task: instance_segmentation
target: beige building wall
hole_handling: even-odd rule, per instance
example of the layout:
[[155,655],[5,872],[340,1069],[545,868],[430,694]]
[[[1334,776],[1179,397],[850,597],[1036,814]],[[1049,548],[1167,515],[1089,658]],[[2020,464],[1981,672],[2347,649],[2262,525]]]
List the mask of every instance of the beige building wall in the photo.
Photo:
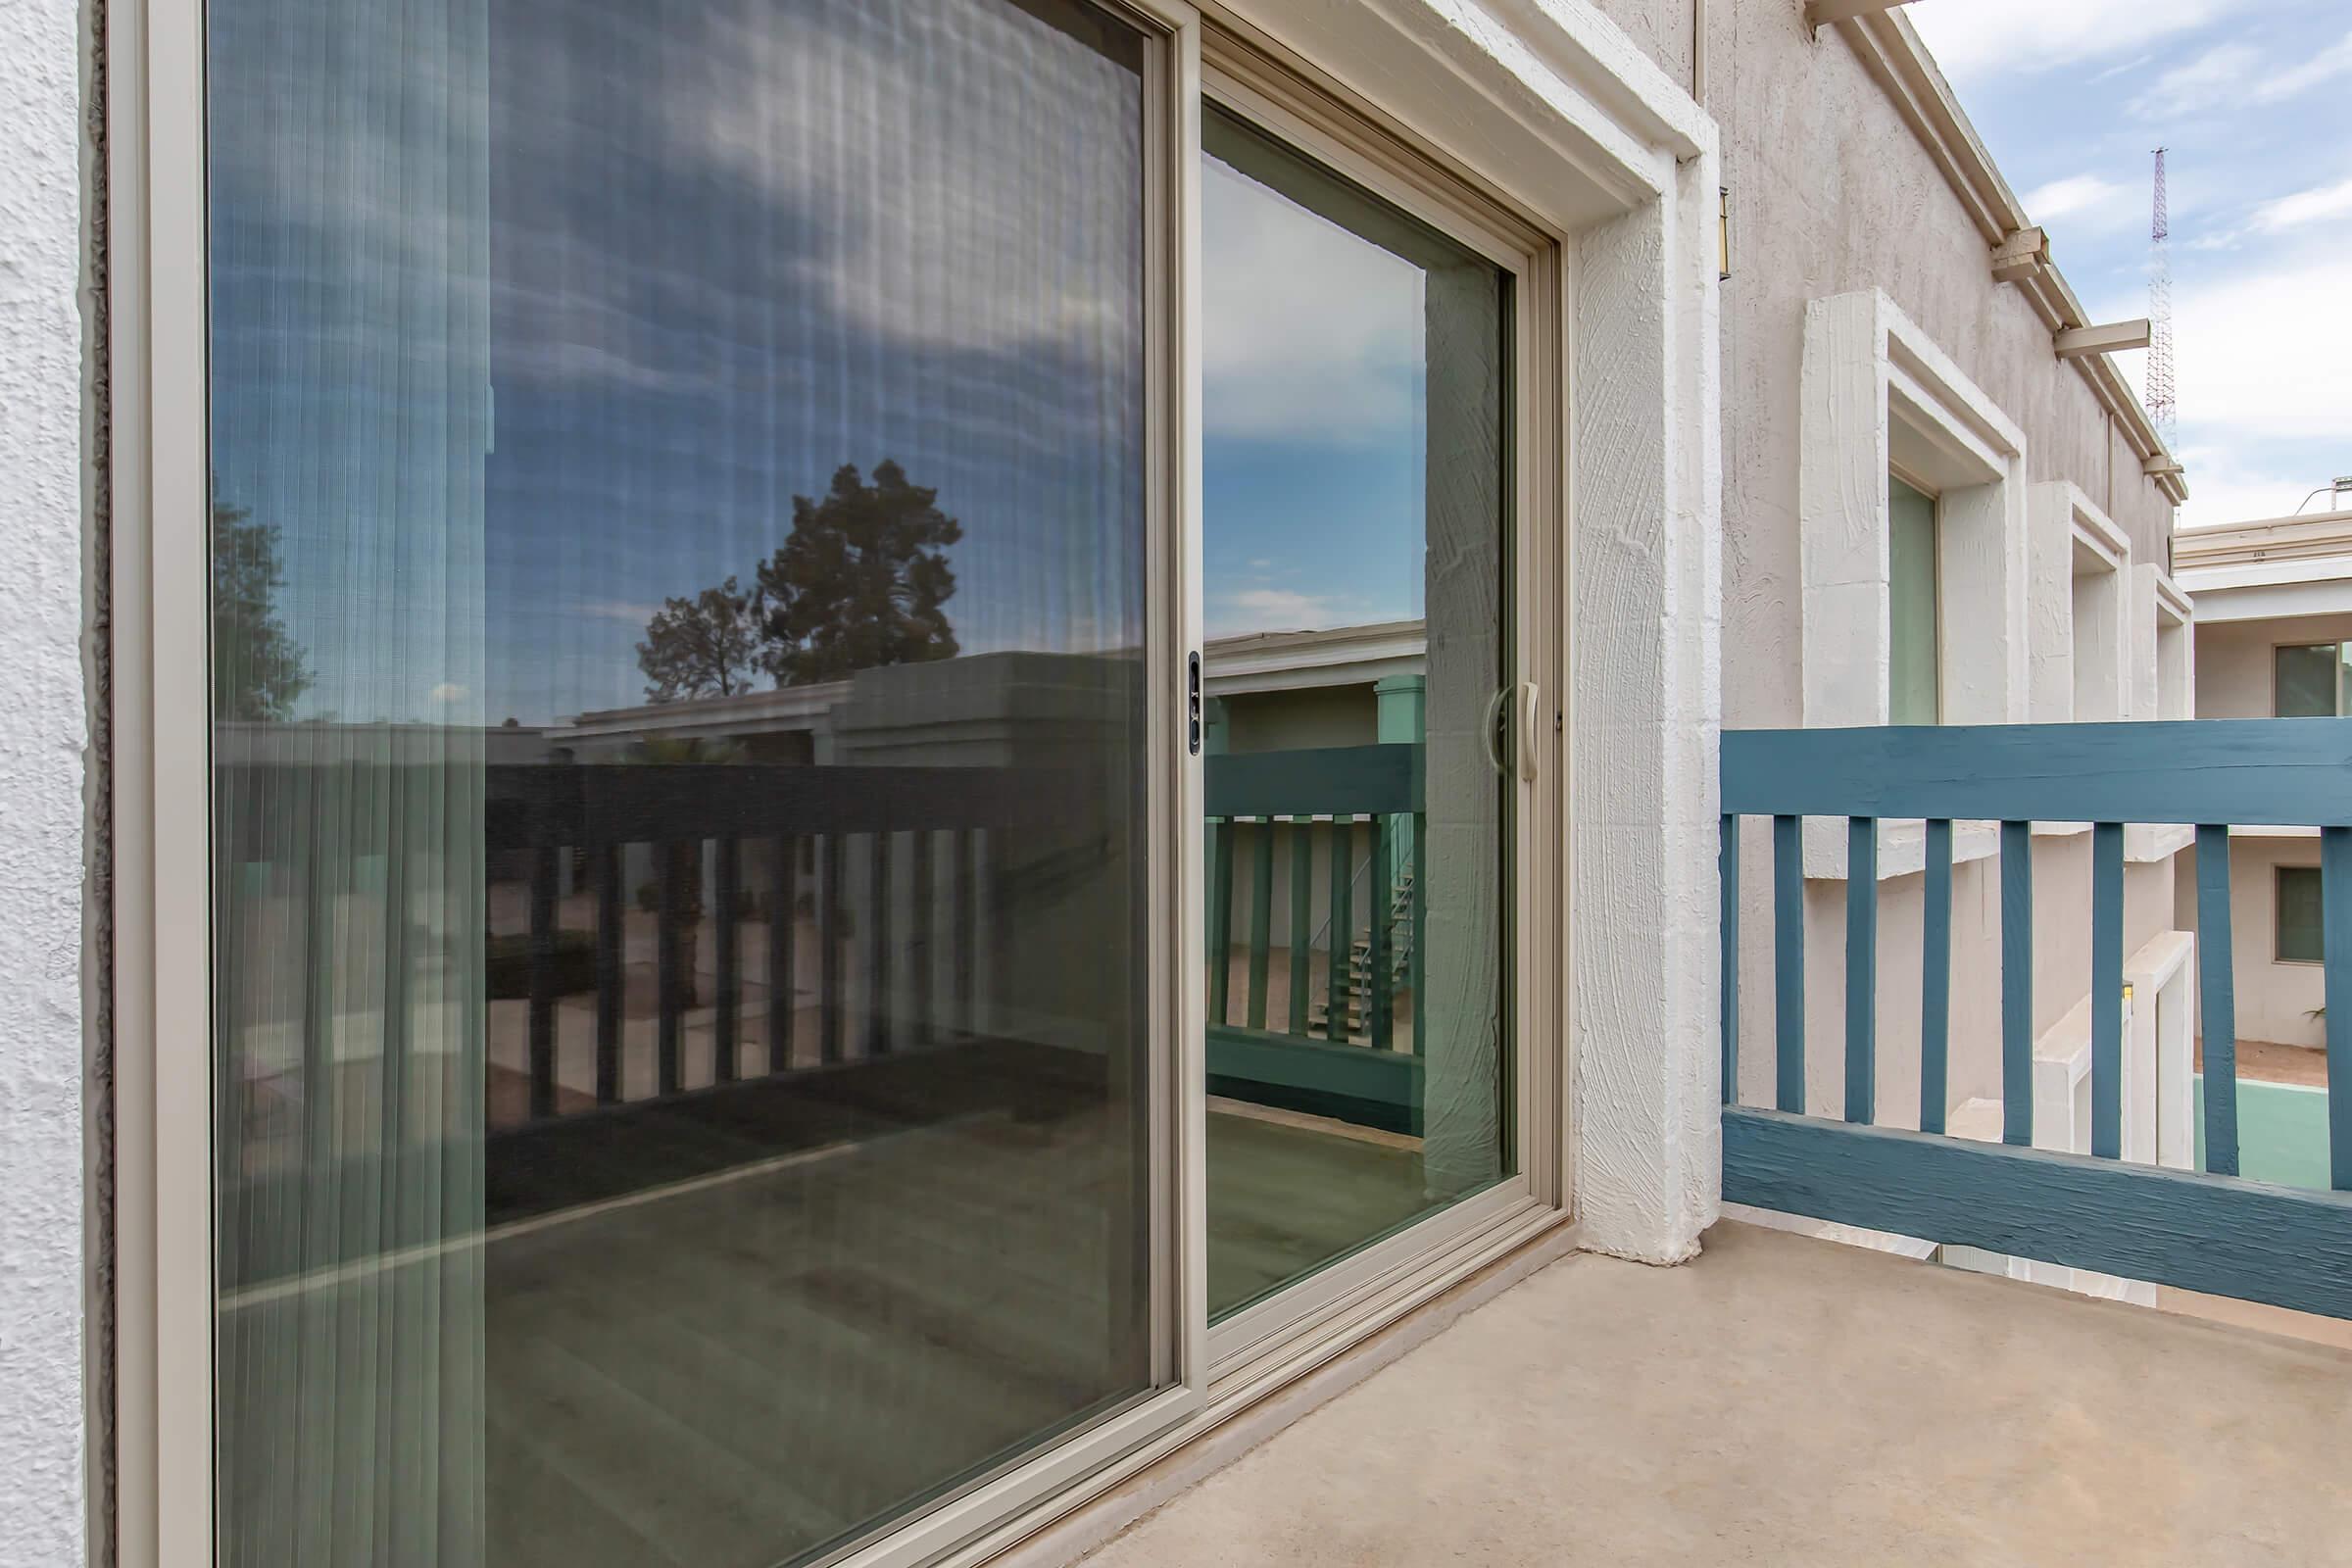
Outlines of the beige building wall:
[[[1993,279],[1987,239],[1929,150],[1838,28],[1811,36],[1797,4],[1711,2],[1706,8],[1704,105],[1720,124],[1732,241],[1722,310],[1724,482],[1724,722],[1727,728],[1792,727],[1807,722],[1807,663],[1855,657],[1807,620],[1800,468],[1809,418],[1804,364],[1807,306],[1841,295],[1879,290],[2022,436],[2022,484],[2072,483],[2129,538],[2132,564],[2167,566],[2174,509],[2077,368],[2056,358],[2050,329],[2019,287]],[[1954,876],[1951,1102],[1999,1095],[1999,873],[1989,834],[1964,835]],[[1922,875],[1883,876],[1879,901],[1878,1105],[1884,1123],[1917,1125]],[[2042,834],[2035,839],[2036,1030],[2054,1027],[2084,998],[2089,982],[2089,834]],[[1806,892],[1807,1088],[1810,1110],[1842,1112],[1846,890],[1841,876],[1809,878]],[[1767,1104],[1773,1100],[1771,870],[1769,824],[1752,820],[1743,827],[1740,1098]],[[2161,858],[2127,866],[2127,955],[2174,925],[2174,866]],[[1945,637],[1944,669],[2008,662],[2016,651],[1992,640],[2033,635],[2025,628]],[[1623,13],[1655,16],[1652,6],[1602,0],[1602,9],[1641,36]],[[1690,60],[1667,41],[1649,48],[1663,70]],[[2014,719],[2066,716],[2013,709]]]

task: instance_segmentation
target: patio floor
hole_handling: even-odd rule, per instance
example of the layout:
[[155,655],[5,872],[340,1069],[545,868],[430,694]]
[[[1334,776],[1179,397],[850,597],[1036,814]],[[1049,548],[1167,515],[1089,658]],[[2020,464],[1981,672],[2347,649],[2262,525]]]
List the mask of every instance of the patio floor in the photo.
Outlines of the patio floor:
[[1703,1256],[1677,1270],[1576,1255],[1541,1271],[1157,1510],[1087,1559],[1089,1568],[1158,1568],[1215,1562],[1348,1565],[1645,1563],[2303,1564],[2352,1562],[2352,1473],[2341,1461],[2352,1423],[2352,1353],[1728,1222],[1708,1232]]

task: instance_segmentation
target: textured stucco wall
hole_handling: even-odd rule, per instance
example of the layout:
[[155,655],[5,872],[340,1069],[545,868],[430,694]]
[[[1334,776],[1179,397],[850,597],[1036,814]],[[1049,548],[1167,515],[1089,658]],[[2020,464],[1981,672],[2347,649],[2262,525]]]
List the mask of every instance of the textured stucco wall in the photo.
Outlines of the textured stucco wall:
[[[1706,108],[1717,119],[1733,218],[1732,276],[1722,288],[1725,726],[1771,727],[1804,723],[1806,638],[1800,536],[1799,468],[1806,426],[1802,370],[1807,304],[1859,290],[1879,289],[2020,432],[2025,450],[2022,486],[2071,480],[2129,536],[2134,562],[2165,563],[2172,509],[2147,479],[2077,370],[2055,359],[2049,333],[2020,290],[1991,278],[1987,244],[1926,151],[1836,28],[1809,37],[1797,0],[1710,0]],[[1996,868],[1989,861],[1955,874],[1952,1098],[1998,1092],[1998,896]],[[1916,1122],[1920,876],[1881,882],[1879,1104],[1887,1123]],[[2062,1015],[2087,985],[2087,839],[2037,842],[2037,1017]],[[1843,882],[1827,880],[1807,887],[1808,1095],[1817,1109],[1842,1108]],[[1741,1099],[1771,1102],[1770,831],[1751,821],[1743,837]],[[2171,922],[2171,868],[2134,864],[2128,873],[2127,953]]]
[[1873,286],[1884,291],[2025,434],[2028,482],[2072,479],[2131,536],[2135,560],[2163,562],[2171,511],[2124,447],[2078,371],[2055,359],[2048,334],[2020,291],[1990,277],[1987,245],[1921,145],[1835,28],[1809,38],[1797,0],[1712,0],[1707,107],[1722,127],[1722,161],[1734,216],[1733,274],[1723,292],[1724,446],[1726,647],[1740,652],[1726,673],[1725,723],[1737,726],[1792,725],[1802,721],[1800,590],[1797,518],[1802,343],[1806,303]]
[[83,659],[82,321],[77,294],[82,267],[79,49],[81,16],[74,0],[12,0],[0,8],[0,538],[6,541],[0,630],[0,1561],[19,1568],[80,1563],[84,1557],[83,1247],[83,885],[85,715]]

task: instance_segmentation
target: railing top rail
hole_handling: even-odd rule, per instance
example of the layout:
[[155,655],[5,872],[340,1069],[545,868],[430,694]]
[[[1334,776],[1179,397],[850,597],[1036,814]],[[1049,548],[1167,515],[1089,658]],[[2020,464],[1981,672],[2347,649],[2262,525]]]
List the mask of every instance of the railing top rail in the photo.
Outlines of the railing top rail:
[[1722,807],[1728,814],[2314,826],[2352,826],[2352,717],[1972,726],[1727,730],[1722,737]]
[[1205,760],[1205,814],[1215,817],[1402,814],[1423,809],[1425,746],[1411,742],[1365,746],[1220,755]]

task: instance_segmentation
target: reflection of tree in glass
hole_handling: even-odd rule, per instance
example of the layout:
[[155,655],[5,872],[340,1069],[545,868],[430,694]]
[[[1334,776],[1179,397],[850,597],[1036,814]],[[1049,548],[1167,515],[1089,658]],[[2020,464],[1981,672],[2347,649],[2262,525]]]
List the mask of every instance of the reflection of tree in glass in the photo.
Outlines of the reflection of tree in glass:
[[936,509],[936,489],[910,485],[897,463],[885,459],[865,483],[855,466],[842,466],[822,503],[795,496],[793,531],[785,544],[758,567],[758,595],[764,612],[761,662],[781,686],[843,678],[858,670],[954,657],[959,649],[943,607],[956,584],[942,548],[961,539],[961,525]]
[[692,597],[670,597],[647,623],[647,640],[636,645],[639,662],[648,679],[645,695],[650,703],[667,703],[697,698],[733,696],[748,691],[761,663],[760,615],[751,595],[743,591],[732,574],[723,583]]
[[303,653],[276,613],[275,594],[285,581],[277,551],[279,532],[275,526],[252,520],[250,510],[232,507],[216,498],[212,504],[211,526],[215,719],[222,721],[285,721],[313,681]]

